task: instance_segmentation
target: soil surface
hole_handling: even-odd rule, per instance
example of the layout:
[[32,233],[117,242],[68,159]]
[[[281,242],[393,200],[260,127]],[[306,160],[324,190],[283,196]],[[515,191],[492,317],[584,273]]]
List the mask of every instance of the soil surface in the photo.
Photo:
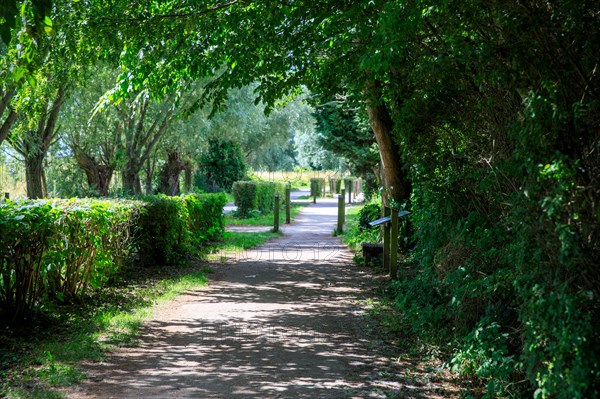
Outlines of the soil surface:
[[352,265],[352,255],[332,233],[336,225],[337,199],[321,199],[318,204],[306,207],[292,225],[282,225],[284,235],[254,250],[229,256],[229,261],[212,266],[216,270],[208,286],[189,292],[157,310],[154,318],[142,327],[139,347],[123,348],[103,362],[83,365],[88,377],[82,385],[68,392],[67,397],[72,399],[91,398],[445,398],[457,396],[457,392],[443,376],[422,364],[400,359],[397,350],[377,338],[376,327],[365,313],[363,299],[373,296],[377,283],[370,270]]

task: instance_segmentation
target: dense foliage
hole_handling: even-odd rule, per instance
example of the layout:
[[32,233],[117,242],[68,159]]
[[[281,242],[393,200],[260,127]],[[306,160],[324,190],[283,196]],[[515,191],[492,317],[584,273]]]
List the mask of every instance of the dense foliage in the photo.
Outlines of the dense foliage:
[[233,184],[232,193],[235,199],[235,203],[238,208],[237,212],[239,216],[246,217],[254,210],[256,210],[263,214],[271,212],[274,208],[274,197],[277,193],[282,200],[280,204],[283,204],[285,188],[283,183],[256,181],[238,181]]
[[3,316],[10,322],[18,323],[31,318],[34,309],[40,307],[40,301],[46,299],[71,300],[85,293],[86,288],[98,288],[130,258],[133,247],[130,238],[130,229],[139,214],[142,204],[138,202],[108,202],[77,200],[64,201],[19,201],[0,204],[0,273],[2,277],[2,287],[0,291],[0,300]]
[[380,177],[378,169],[379,157],[378,149],[373,134],[364,117],[359,114],[359,105],[341,96],[339,99],[327,102],[315,108],[315,116],[317,127],[319,133],[318,142],[322,147],[343,158],[353,175],[362,178],[366,184],[365,189],[368,199],[378,190]]
[[223,190],[230,191],[234,182],[243,179],[246,174],[247,168],[242,151],[241,146],[236,141],[215,136],[209,140],[208,146],[206,150],[202,155],[200,159],[200,171],[204,176],[209,188],[214,192],[218,190]]
[[325,180],[324,178],[320,178],[314,177],[316,178],[310,178],[310,195],[313,197],[319,197],[323,196],[323,192],[325,185]]
[[196,253],[203,244],[220,236],[223,230],[222,209],[226,201],[223,194],[212,195],[206,194],[181,197],[149,197],[141,201],[58,200],[48,201],[10,201],[0,205],[0,302],[3,319],[13,323],[20,323],[31,318],[36,310],[40,309],[46,300],[72,301],[84,296],[87,289],[98,289],[126,265],[143,263],[161,265],[178,261],[187,253]]
[[[213,77],[201,99],[218,107],[231,89],[259,81],[256,91],[270,108],[304,85],[322,98],[353,99],[336,111],[341,126],[358,116],[363,126],[368,122],[378,144],[380,181],[386,200],[411,209],[411,258],[399,281],[394,284],[396,305],[404,312],[407,327],[423,339],[447,349],[450,363],[457,372],[485,382],[488,396],[534,396],[538,398],[597,398],[600,384],[600,332],[592,327],[600,324],[600,210],[600,90],[597,68],[600,45],[600,8],[596,0],[543,1],[453,0],[441,2],[413,1],[339,1],[316,4],[293,0],[274,6],[268,2],[235,2],[223,3],[114,0],[108,8],[105,1],[56,1],[56,12],[65,30],[41,42],[38,53],[14,41],[1,48],[6,74],[2,74],[1,142],[14,121],[19,133],[12,142],[29,157],[31,173],[38,171],[56,131],[48,117],[63,103],[69,67],[77,57],[90,51],[121,65],[113,100],[144,94],[165,99],[195,78]],[[41,84],[35,86],[22,77],[31,68]],[[24,7],[22,31],[35,14]],[[365,155],[366,144],[350,150],[355,158]],[[20,108],[27,117],[16,124],[14,115]],[[44,105],[25,100],[45,98]],[[41,173],[37,173],[36,192],[40,187]],[[6,21],[19,25],[19,17]]]

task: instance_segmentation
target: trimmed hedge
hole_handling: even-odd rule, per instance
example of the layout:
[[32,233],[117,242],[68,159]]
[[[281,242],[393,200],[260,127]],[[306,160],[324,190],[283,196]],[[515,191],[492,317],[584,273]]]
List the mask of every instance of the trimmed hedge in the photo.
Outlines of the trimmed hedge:
[[311,196],[314,197],[321,197],[323,194],[323,189],[325,185],[325,179],[323,178],[311,178],[310,181]]
[[184,197],[185,202],[189,212],[188,226],[191,236],[192,244],[199,246],[222,237],[224,229],[223,208],[227,202],[226,196],[221,193],[217,194],[204,194],[188,195]]
[[0,312],[3,320],[9,323],[18,323],[29,319],[44,302],[50,299],[71,301],[84,295],[87,289],[100,287],[126,264],[131,263],[136,259],[147,264],[159,264],[179,261],[186,252],[198,250],[202,244],[219,236],[223,229],[222,208],[226,201],[223,194],[215,195],[190,195],[183,197],[148,197],[143,201],[102,201],[96,200],[10,201],[0,204]]
[[9,201],[0,205],[0,274],[1,280],[0,297],[1,311],[5,320],[14,323],[29,318],[33,310],[45,296],[63,300],[70,300],[85,293],[88,287],[98,287],[124,263],[130,252],[130,226],[139,213],[143,203],[128,201],[113,202],[85,200],[43,201]]
[[233,184],[232,193],[235,199],[235,203],[238,208],[238,215],[247,217],[252,210],[257,210],[263,213],[268,213],[272,211],[274,207],[274,195],[279,194],[283,204],[284,200],[285,186],[283,183],[268,182],[244,181],[238,181]]
[[257,197],[256,193],[257,187],[257,182],[251,181],[238,181],[233,183],[232,189],[232,193],[234,197],[235,203],[238,209],[238,214],[241,216],[247,216],[251,210],[257,209]]

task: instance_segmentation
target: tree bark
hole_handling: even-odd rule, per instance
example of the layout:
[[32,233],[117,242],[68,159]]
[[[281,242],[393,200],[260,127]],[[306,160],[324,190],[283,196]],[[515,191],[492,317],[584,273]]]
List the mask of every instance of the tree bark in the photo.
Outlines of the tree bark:
[[404,171],[400,156],[399,148],[393,137],[393,123],[387,107],[381,98],[381,91],[378,83],[374,81],[368,80],[366,86],[367,98],[367,102],[366,106],[369,118],[370,125],[375,135],[379,150],[386,194],[391,199],[401,202],[409,197],[411,188],[407,177]]
[[139,176],[139,168],[130,166],[128,165],[122,173],[123,188],[126,193],[133,195],[141,195],[141,184]]
[[178,195],[180,188],[179,180],[181,172],[184,170],[184,164],[178,151],[168,151],[167,160],[161,172],[161,180],[159,188],[159,192],[172,196]]
[[16,90],[14,89],[10,89],[6,91],[2,91],[1,95],[0,104],[0,117],[3,117],[6,110],[8,110],[8,114],[0,126],[0,145],[5,140],[8,135],[13,124],[17,118],[18,115],[12,107],[10,107],[10,103],[14,94]]
[[193,172],[193,166],[192,162],[190,158],[186,158],[188,159],[185,159],[183,164],[184,176],[184,190],[187,194],[188,193],[190,192],[192,188]]
[[145,185],[145,189],[146,195],[152,195],[153,193],[152,181],[153,181],[154,174],[156,163],[156,157],[148,157],[146,161],[146,170]]
[[33,154],[29,154],[25,159],[26,179],[27,196],[31,199],[39,199],[45,197],[43,179],[43,160],[45,154],[38,152]]
[[98,191],[99,196],[108,196],[110,184],[114,170],[114,168],[108,165],[103,165],[98,162],[92,157],[87,154],[80,148],[75,148],[75,159],[79,166],[85,171],[88,184],[91,188]]
[[46,196],[43,167],[43,162],[49,148],[52,144],[56,136],[57,132],[56,123],[58,119],[59,112],[66,97],[65,85],[63,83],[58,89],[55,98],[51,105],[49,101],[45,105],[46,112],[39,118],[37,129],[26,131],[25,136],[21,141],[10,142],[16,150],[23,155],[25,162],[27,193],[28,198],[34,199],[43,198]]

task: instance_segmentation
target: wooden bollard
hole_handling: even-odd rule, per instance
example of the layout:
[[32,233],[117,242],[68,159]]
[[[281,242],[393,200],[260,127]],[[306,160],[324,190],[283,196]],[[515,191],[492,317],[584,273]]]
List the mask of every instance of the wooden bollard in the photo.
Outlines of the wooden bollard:
[[10,199],[10,194],[9,192],[5,192],[4,195],[4,196],[6,200]]
[[391,213],[390,252],[390,275],[393,280],[395,280],[399,277],[397,275],[398,273],[397,263],[398,257],[398,209],[391,208]]
[[279,209],[280,199],[278,194],[276,194],[274,198],[274,226],[273,231],[278,233],[279,229]]
[[290,224],[291,222],[291,188],[289,184],[286,186],[285,193],[286,214],[286,224]]
[[[383,237],[384,245],[383,256],[384,270],[390,272],[390,224],[385,222],[383,229]],[[384,209],[384,217],[390,216],[390,208],[386,206],[382,209]]]
[[337,234],[341,234],[343,232],[343,228],[345,220],[345,200],[344,195],[340,194],[339,196],[338,194],[338,211],[337,230]]
[[[345,200],[345,189],[341,189],[340,195],[341,195],[343,200]],[[345,224],[345,211],[344,214],[342,216],[342,225]],[[345,208],[345,205],[344,206]]]
[[352,183],[348,184],[348,203],[351,204],[352,200]]

